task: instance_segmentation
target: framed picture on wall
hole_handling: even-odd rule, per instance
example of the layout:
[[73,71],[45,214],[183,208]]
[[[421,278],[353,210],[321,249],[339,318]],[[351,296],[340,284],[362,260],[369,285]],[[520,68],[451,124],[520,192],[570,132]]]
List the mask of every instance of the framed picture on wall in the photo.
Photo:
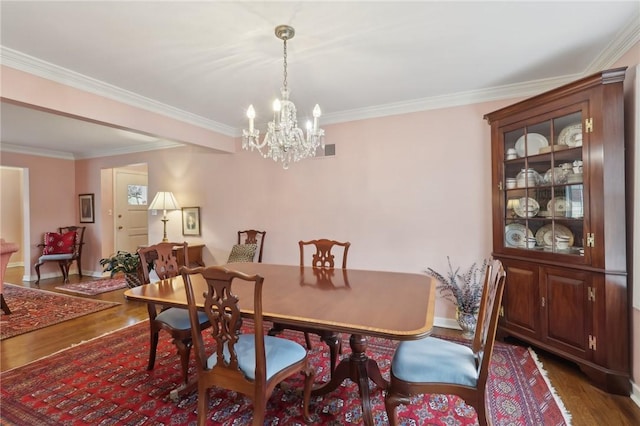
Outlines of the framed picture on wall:
[[183,207],[182,210],[182,234],[185,236],[201,236],[200,223],[200,207]]
[[95,223],[94,210],[94,194],[79,194],[80,223]]

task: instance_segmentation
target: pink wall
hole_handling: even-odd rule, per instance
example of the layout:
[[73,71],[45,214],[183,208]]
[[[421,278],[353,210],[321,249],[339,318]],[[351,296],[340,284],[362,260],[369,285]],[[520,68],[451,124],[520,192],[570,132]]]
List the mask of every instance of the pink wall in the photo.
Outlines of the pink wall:
[[[31,231],[28,249],[23,246],[25,269],[25,275],[32,275],[36,273],[33,267],[41,253],[41,249],[36,246],[42,242],[44,231],[56,231],[58,227],[77,224],[78,218],[77,206],[78,202],[76,187],[76,165],[74,161],[68,160],[2,152],[1,165],[28,169],[29,190],[30,196],[29,227]],[[43,277],[54,272],[59,275],[57,263],[47,263],[40,268]],[[17,242],[20,246],[23,242]]]
[[23,209],[22,202],[23,180],[23,170],[19,168],[0,167],[0,199],[3,201],[0,204],[0,236],[7,242],[16,243],[19,247],[18,251],[12,254],[8,266],[19,266],[23,265],[24,261],[23,238]]

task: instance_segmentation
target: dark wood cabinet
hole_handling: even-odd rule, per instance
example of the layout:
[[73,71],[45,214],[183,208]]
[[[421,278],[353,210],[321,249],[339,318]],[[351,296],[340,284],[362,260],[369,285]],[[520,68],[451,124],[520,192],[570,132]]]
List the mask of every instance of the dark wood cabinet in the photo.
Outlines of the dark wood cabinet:
[[504,263],[507,273],[499,331],[501,336],[513,336],[575,362],[596,385],[609,392],[628,395],[630,391],[630,335],[626,261],[623,83],[626,67],[601,72],[485,115],[491,127],[492,151],[492,186],[493,255]]

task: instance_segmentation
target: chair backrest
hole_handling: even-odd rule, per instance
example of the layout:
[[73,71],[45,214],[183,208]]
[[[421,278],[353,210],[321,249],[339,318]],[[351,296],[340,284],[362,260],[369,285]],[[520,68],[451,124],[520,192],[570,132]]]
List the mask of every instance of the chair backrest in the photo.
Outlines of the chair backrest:
[[347,258],[350,242],[342,242],[326,239],[316,239],[318,240],[303,241],[299,241],[300,255],[300,266],[306,266],[305,261],[304,246],[315,246],[315,251],[310,259],[310,266],[317,268],[335,268],[335,254],[331,252],[334,247],[338,246],[343,248],[342,253],[341,269],[346,269],[347,265]]
[[184,258],[184,264],[188,266],[188,243],[161,242],[161,243],[138,249],[138,253],[140,260],[140,268],[142,272],[142,276],[144,283],[150,283],[150,263],[160,280],[162,280],[180,275],[180,267],[177,256],[176,250],[182,250]]
[[84,242],[84,235],[86,228],[85,226],[66,226],[62,227],[58,227],[58,231],[61,235],[72,231],[76,233],[74,248],[73,254],[75,258],[81,255]]
[[[253,389],[263,387],[266,382],[266,361],[263,329],[262,306],[262,294],[263,278],[258,275],[251,276],[219,266],[212,266],[204,268],[182,268],[182,274],[185,286],[192,332],[192,341],[196,356],[196,362],[199,375],[206,374],[208,383],[250,395],[254,394]],[[253,305],[255,330],[255,381],[247,379],[239,367],[236,346],[241,334],[242,321],[238,297],[234,295],[232,286],[235,279],[244,281],[243,286],[251,283],[254,287]],[[206,282],[204,310],[212,326],[204,332],[211,332],[215,343],[216,364],[212,369],[208,367],[208,355],[199,326],[198,313],[192,281],[196,275],[201,275]]]
[[488,263],[485,276],[485,283],[482,296],[474,339],[472,347],[477,360],[478,376],[478,389],[485,389],[486,382],[488,377],[489,367],[494,345],[506,274],[502,264],[499,260],[491,259]]
[[[263,249],[265,236],[266,236],[266,231],[260,231],[251,229],[251,230],[238,231],[238,244],[257,244],[257,250],[258,255],[257,262],[260,263],[262,262]],[[242,240],[244,237],[244,241]]]

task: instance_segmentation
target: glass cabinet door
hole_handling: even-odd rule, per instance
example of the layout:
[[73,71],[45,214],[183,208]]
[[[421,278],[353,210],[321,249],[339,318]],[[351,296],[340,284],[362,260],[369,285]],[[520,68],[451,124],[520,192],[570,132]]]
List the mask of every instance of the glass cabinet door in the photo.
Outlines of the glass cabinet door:
[[578,105],[574,110],[563,115],[506,129],[501,133],[504,147],[503,177],[501,187],[503,196],[502,203],[504,215],[504,247],[516,249],[573,256],[584,256],[585,235],[585,196],[583,154],[582,108]]

